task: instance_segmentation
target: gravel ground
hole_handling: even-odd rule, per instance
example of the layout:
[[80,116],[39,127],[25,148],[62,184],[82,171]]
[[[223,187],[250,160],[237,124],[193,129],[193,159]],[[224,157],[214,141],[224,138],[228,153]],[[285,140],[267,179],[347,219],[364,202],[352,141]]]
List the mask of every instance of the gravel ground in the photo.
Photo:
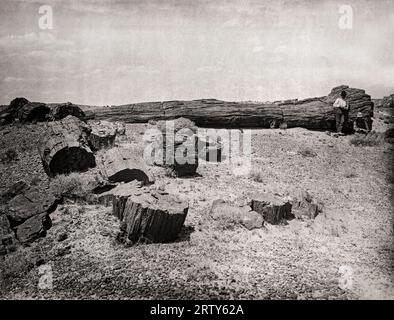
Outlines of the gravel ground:
[[[157,171],[156,184],[188,201],[190,206],[184,229],[178,241],[166,244],[138,244],[128,248],[115,241],[119,225],[108,207],[70,203],[62,205],[52,214],[53,226],[46,237],[0,260],[15,270],[0,286],[0,298],[7,299],[67,298],[72,299],[285,299],[394,299],[393,268],[393,183],[391,167],[393,150],[387,143],[371,147],[356,147],[349,143],[350,137],[332,137],[323,132],[314,132],[299,128],[283,130],[252,130],[252,171],[258,173],[259,179],[244,175],[234,175],[234,168],[242,167],[241,163],[209,163],[201,160],[197,177],[184,179],[169,177]],[[290,220],[287,225],[274,225],[265,224],[264,228],[250,231],[239,225],[229,231],[208,215],[212,201],[219,198],[241,204],[246,202],[251,193],[266,190],[285,196],[291,196],[301,189],[306,190],[317,200],[324,204],[323,211],[314,221]],[[41,124],[25,127],[4,128],[0,133],[2,148],[13,146],[16,141],[27,140],[18,147],[19,160],[11,164],[0,164],[1,189],[21,178],[30,181],[35,174],[41,178],[40,183],[45,189],[47,181],[35,148],[31,142],[42,129]],[[147,125],[127,125],[127,140],[122,142],[141,148],[140,142]],[[40,264],[51,267],[53,278],[53,289],[39,289]],[[350,283],[345,289],[340,289],[341,270],[349,270]],[[378,120],[375,124],[376,130],[384,130],[386,125]],[[302,156],[304,149],[315,151],[316,156]],[[63,241],[57,241],[62,233],[67,235]]]

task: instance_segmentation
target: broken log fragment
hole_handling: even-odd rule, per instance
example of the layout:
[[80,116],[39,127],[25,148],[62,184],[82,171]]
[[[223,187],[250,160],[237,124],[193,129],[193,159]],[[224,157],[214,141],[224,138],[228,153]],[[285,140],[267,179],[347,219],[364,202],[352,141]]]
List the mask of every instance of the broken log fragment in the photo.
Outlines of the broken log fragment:
[[85,118],[85,114],[80,107],[70,102],[66,102],[68,103],[52,104],[48,105],[50,109],[49,116],[48,114],[48,119],[54,121],[63,119],[71,115],[78,118],[82,120],[83,119]]
[[252,210],[250,206],[240,206],[226,202],[221,199],[217,199],[213,201],[212,206],[210,212],[211,217],[218,222],[222,229],[231,229],[235,226],[240,224],[249,230],[260,228],[264,226],[264,220],[262,215]]
[[125,126],[120,123],[115,123],[103,120],[99,121],[92,121],[88,124],[93,128],[89,136],[89,142],[92,149],[96,151],[98,150],[112,148],[115,144],[115,140],[117,136],[125,135]]
[[45,103],[33,102],[29,102],[19,109],[17,116],[20,122],[42,122],[47,120],[50,112],[50,108]]
[[132,148],[115,148],[104,151],[106,152],[102,155],[100,161],[98,161],[99,165],[99,169],[104,178],[114,183],[123,182],[129,182],[135,180],[140,181],[144,185],[150,184],[153,180],[149,175],[147,166],[146,166],[141,152]]
[[14,120],[18,120],[23,123],[28,122],[39,122],[60,120],[70,115],[74,116],[80,119],[86,119],[86,116],[80,107],[69,102],[57,104],[49,104],[38,102],[31,102],[24,98],[15,98],[5,109],[0,112],[0,124],[12,123]]
[[[109,206],[113,207],[113,214],[120,219],[122,218],[120,215],[123,211],[125,202],[130,195],[136,192],[140,192],[142,185],[140,181],[135,180],[130,182],[118,184],[108,185],[108,190],[99,193],[93,194],[88,198],[89,204],[100,204],[109,207]],[[119,207],[123,207],[123,209],[116,209]]]
[[27,189],[22,191],[14,197],[8,202],[6,207],[7,209],[6,214],[12,226],[18,225],[19,224],[27,219],[44,212],[48,214],[52,212],[56,209],[58,200],[50,193],[43,193],[41,190],[31,187]]
[[48,123],[46,133],[40,140],[38,144],[38,148],[45,172],[50,176],[54,176],[58,174],[67,174],[76,171],[85,171],[95,166],[95,157],[88,144],[87,139],[91,129],[88,125],[73,116],[68,116],[65,119]]
[[113,189],[97,196],[98,202],[102,204],[107,205],[112,202],[112,212],[120,221],[120,227],[121,231],[117,239],[123,242],[130,242],[144,241],[157,243],[158,242],[167,242],[176,239],[185,221],[188,210],[188,204],[182,201],[177,197],[170,195],[163,191],[161,192],[153,190],[149,187],[143,186],[137,181],[120,184]]
[[123,211],[121,214],[122,218],[121,223],[121,234],[119,238],[122,241],[130,241],[133,243],[140,241],[158,243],[167,242],[175,240],[179,234],[186,218],[188,211],[188,204],[182,201],[178,198],[174,196],[163,194],[153,194],[141,192],[141,194],[136,193],[127,198]]
[[46,231],[52,227],[52,221],[47,213],[43,213],[31,217],[15,228],[15,233],[18,240],[22,243],[28,243],[33,241],[40,237],[46,237]]
[[283,220],[295,218],[291,211],[293,207],[289,201],[275,195],[267,193],[261,193],[253,196],[251,202],[251,209],[263,215],[264,220],[271,224],[279,224]]
[[314,201],[308,192],[304,190],[298,190],[296,194],[293,198],[292,205],[292,212],[296,218],[301,219],[305,218],[308,219],[313,219],[321,212],[322,208],[321,204]]
[[20,97],[22,98],[16,98],[12,100],[8,106],[0,111],[0,125],[2,125],[7,124],[12,122],[16,119],[20,109],[26,104],[29,102],[27,99]]
[[149,158],[149,162],[172,170],[174,174],[180,177],[191,176],[195,175],[198,167],[198,137],[196,133],[197,128],[193,122],[188,119],[181,118],[169,121],[159,121],[156,125],[157,130],[156,135],[152,137],[152,142],[150,146],[151,154],[145,154],[144,156]]

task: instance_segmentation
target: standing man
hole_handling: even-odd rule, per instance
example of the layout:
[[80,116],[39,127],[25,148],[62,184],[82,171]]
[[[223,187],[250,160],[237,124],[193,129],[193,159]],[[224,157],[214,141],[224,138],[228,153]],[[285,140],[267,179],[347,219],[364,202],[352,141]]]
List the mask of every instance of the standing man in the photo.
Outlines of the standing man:
[[334,111],[335,112],[336,128],[337,133],[344,134],[343,131],[343,127],[345,122],[347,122],[349,107],[347,101],[345,100],[346,96],[347,95],[345,91],[342,91],[339,98],[337,98],[333,105]]

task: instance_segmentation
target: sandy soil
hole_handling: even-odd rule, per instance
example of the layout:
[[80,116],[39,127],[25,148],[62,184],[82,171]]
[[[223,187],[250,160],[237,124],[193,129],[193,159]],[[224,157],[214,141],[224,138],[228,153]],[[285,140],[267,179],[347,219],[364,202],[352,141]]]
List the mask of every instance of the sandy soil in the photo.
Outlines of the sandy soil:
[[[230,299],[234,298],[245,299],[394,299],[393,240],[393,183],[391,167],[394,151],[392,145],[385,144],[369,147],[358,147],[349,143],[350,136],[334,138],[323,132],[314,132],[299,128],[284,130],[266,129],[252,130],[252,171],[259,174],[259,179],[247,175],[235,175],[233,169],[243,163],[212,163],[201,161],[198,170],[199,176],[185,179],[169,177],[157,172],[155,185],[188,200],[190,207],[184,229],[178,241],[166,244],[142,244],[126,247],[115,240],[120,225],[108,207],[70,203],[62,205],[51,215],[53,226],[46,237],[5,257],[0,257],[0,263],[15,267],[16,271],[0,285],[0,298],[35,299],[39,298],[102,299]],[[323,203],[323,212],[313,221],[290,220],[287,225],[273,225],[265,224],[264,228],[250,231],[241,226],[228,230],[208,215],[212,201],[219,198],[239,204],[246,203],[250,194],[264,190],[291,197],[300,189],[306,190],[317,200]],[[20,160],[10,165],[1,164],[1,189],[21,178],[31,181],[33,172],[43,178],[38,182],[45,187],[47,183],[35,149],[20,150]],[[15,139],[40,130],[40,125],[32,125],[27,128],[14,128],[2,137],[2,147],[9,145]],[[141,147],[141,139],[147,125],[127,125],[127,139],[121,143]],[[53,289],[39,289],[40,263],[52,270]],[[307,148],[313,149],[317,156],[305,157],[299,152]],[[386,129],[383,121],[377,120],[374,127],[377,131]],[[67,240],[57,241],[60,233],[67,233]],[[344,276],[349,280],[345,289],[340,283]]]

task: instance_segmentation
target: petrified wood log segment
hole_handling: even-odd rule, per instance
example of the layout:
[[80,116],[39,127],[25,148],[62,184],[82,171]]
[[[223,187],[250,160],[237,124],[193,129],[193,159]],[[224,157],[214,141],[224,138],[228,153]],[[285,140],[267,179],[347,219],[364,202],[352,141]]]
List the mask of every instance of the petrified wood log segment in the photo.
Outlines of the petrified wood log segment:
[[92,195],[88,198],[89,203],[94,204],[100,204],[108,207],[109,206],[113,207],[113,214],[120,219],[122,218],[118,214],[122,213],[124,208],[120,210],[116,209],[120,205],[124,205],[128,197],[135,192],[140,192],[142,186],[141,182],[136,180],[126,183],[122,183],[117,185],[113,185],[109,190],[99,193]]
[[219,222],[224,229],[233,227],[236,225],[240,224],[249,230],[263,227],[264,221],[262,215],[252,210],[250,206],[240,206],[228,203],[221,199],[213,200],[212,206],[210,212],[211,217]]
[[8,108],[7,109],[13,118],[17,118],[18,113],[21,108],[29,102],[28,100],[22,97],[18,98],[16,98],[10,102],[10,104]]
[[3,124],[11,122],[17,119],[21,122],[28,122],[49,121],[60,120],[70,115],[74,116],[80,119],[85,119],[86,115],[79,106],[71,103],[49,104],[38,102],[30,102],[24,98],[16,98],[3,110],[0,113],[0,119]]
[[163,191],[156,191],[146,186],[141,186],[137,181],[121,184],[113,189],[98,196],[99,202],[108,205],[112,200],[113,213],[121,222],[120,226],[121,232],[118,239],[123,242],[128,241],[135,242],[141,240],[152,242],[165,242],[174,240],[180,232],[186,217],[188,210],[188,204],[182,201],[177,197],[170,195]]
[[49,120],[60,120],[70,115],[74,116],[80,119],[84,119],[85,118],[85,114],[80,107],[76,105],[69,102],[68,103],[54,104],[52,104],[48,105],[50,109],[49,116]]
[[96,150],[112,148],[114,146],[115,140],[117,133],[117,128],[112,122],[104,121],[98,121],[91,124],[92,130],[89,136],[89,142],[92,149],[98,151]]
[[293,99],[282,102],[268,103],[229,102],[212,99],[207,99],[188,101],[172,101],[145,103],[99,108],[94,112],[97,119],[117,120],[130,123],[141,122],[147,122],[151,120],[166,120],[184,117],[194,121],[198,126],[213,127],[258,127],[265,128],[278,127],[284,122],[288,128],[298,126],[310,129],[317,129],[322,130],[335,128],[335,122],[332,104],[343,89],[347,92],[350,105],[349,120],[354,121],[358,112],[362,112],[368,117],[373,117],[373,103],[370,96],[366,94],[364,90],[352,88],[345,86],[340,86],[333,89],[328,96],[319,97],[302,100]]
[[112,148],[114,146],[116,137],[118,136],[125,135],[125,128],[124,124],[117,122],[111,122],[103,120],[99,121],[90,121],[89,124],[91,126],[92,130],[89,136],[89,142],[92,149],[98,151],[96,150]]
[[18,112],[17,117],[20,121],[21,122],[26,122],[43,121],[47,120],[50,112],[50,108],[44,103],[33,102],[29,102],[24,105],[24,106],[20,108]]
[[291,219],[295,217],[291,212],[292,207],[291,203],[287,200],[281,198],[272,194],[266,193],[260,193],[253,196],[251,202],[251,208],[255,211],[263,215],[265,221],[272,224],[279,224],[282,220],[287,219]]
[[176,239],[183,225],[187,215],[188,209],[188,204],[173,196],[164,194],[152,194],[143,192],[140,194],[136,193],[128,198],[124,207],[121,224],[121,228],[122,234],[120,239],[127,239],[132,242],[143,241],[156,243],[172,241]]
[[314,200],[312,198],[308,192],[304,190],[299,190],[293,198],[292,205],[292,212],[296,218],[302,219],[305,218],[309,219],[313,219],[322,211],[321,205]]
[[111,182],[129,182],[133,180],[141,181],[143,185],[149,184],[152,180],[149,176],[147,166],[146,166],[141,152],[132,148],[113,148],[106,151],[102,156],[99,163],[99,169],[103,176]]
[[182,118],[172,120],[170,121],[159,121],[156,126],[158,134],[153,137],[151,146],[152,150],[152,154],[148,156],[154,160],[152,162],[156,165],[171,169],[177,176],[191,176],[195,174],[198,167],[198,138],[196,134],[197,128],[193,122],[188,119]]
[[44,169],[49,176],[53,176],[57,174],[64,174],[76,171],[84,171],[91,167],[95,167],[95,158],[93,153],[88,144],[87,138],[90,131],[90,127],[75,117],[69,116],[62,120],[48,123],[47,130],[45,134],[40,140],[38,144],[38,149],[43,163]]
[[139,195],[142,193],[148,193],[148,188],[142,188],[136,181],[132,181],[132,182],[124,184],[119,185],[114,189],[102,196],[106,197],[110,196],[112,200],[113,214],[115,216],[120,220],[123,220],[123,215],[125,207],[127,200],[130,196],[134,194]]
[[184,223],[188,210],[188,205],[175,196],[170,195],[165,192],[152,191],[148,186],[142,186],[136,181],[120,184],[115,188],[98,196],[99,202],[107,205],[112,201],[113,211],[113,215],[117,217],[121,222],[120,226],[121,232],[118,240],[135,242],[141,240],[152,242],[165,242],[173,240],[177,237]]

